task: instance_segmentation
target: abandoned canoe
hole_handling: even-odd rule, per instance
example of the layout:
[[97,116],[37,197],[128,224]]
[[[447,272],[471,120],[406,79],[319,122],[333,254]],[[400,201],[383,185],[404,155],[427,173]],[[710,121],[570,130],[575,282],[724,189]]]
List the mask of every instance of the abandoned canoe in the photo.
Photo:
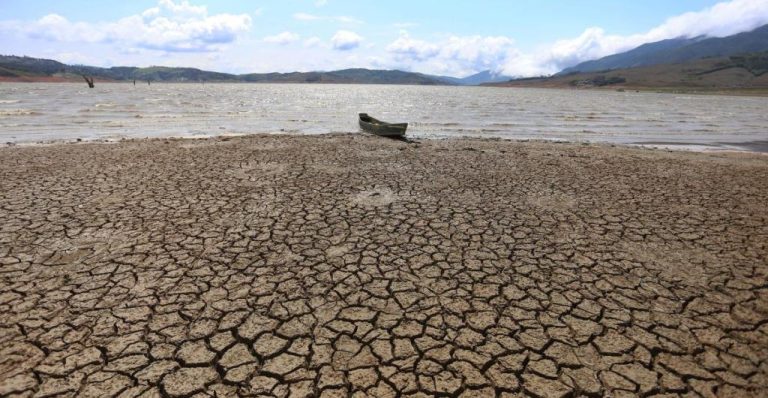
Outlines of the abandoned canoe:
[[359,122],[360,128],[364,131],[374,134],[387,137],[400,137],[404,135],[408,125],[407,123],[387,123],[374,118],[365,113],[359,113]]

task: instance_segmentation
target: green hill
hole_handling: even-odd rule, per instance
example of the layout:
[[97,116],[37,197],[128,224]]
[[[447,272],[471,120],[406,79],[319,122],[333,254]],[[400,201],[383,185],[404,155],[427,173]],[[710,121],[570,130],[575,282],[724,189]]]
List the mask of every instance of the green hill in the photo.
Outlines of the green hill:
[[424,85],[444,85],[447,84],[438,80],[421,74],[394,70],[373,70],[357,68],[326,72],[303,72],[281,73],[251,74],[241,75],[241,81],[252,82],[306,83],[333,83],[356,84],[401,84]]
[[272,83],[338,83],[383,84],[442,85],[450,84],[433,77],[417,73],[392,70],[346,69],[337,71],[247,74],[238,75],[200,70],[195,68],[163,67],[156,66],[143,68],[133,67],[117,67],[105,68],[81,65],[67,65],[54,60],[2,55],[0,59],[0,80],[9,81],[54,81],[79,80],[81,75],[87,75],[98,79],[116,81],[149,80],[158,82],[249,82]]

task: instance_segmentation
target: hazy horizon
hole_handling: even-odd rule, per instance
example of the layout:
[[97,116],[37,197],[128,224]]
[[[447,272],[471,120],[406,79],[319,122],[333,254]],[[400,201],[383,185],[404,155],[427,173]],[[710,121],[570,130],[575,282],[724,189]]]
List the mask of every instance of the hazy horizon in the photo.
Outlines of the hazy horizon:
[[217,2],[201,0],[152,0],[129,2],[90,2],[81,0],[65,2],[45,1],[14,2],[2,1],[3,15],[0,19],[0,31],[6,39],[0,42],[0,53],[53,59],[66,63],[99,66],[180,66],[237,74],[248,73],[327,71],[351,68],[394,69],[430,74],[463,77],[487,70],[507,75],[524,77],[551,74],[580,62],[628,50],[642,44],[677,37],[709,36],[720,37],[751,30],[768,22],[768,0],[738,0],[724,1],[688,0],[671,3],[655,0],[636,4],[592,0],[575,4],[563,1],[521,3],[482,1],[471,4],[411,3],[396,1],[380,4],[334,0],[312,0],[287,2],[263,1],[256,3],[232,0]]

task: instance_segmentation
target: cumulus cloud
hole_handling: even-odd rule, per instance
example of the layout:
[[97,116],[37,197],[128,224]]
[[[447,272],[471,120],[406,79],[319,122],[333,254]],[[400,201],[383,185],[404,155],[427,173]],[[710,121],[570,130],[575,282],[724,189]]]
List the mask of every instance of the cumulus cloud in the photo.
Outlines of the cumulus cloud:
[[43,39],[53,41],[73,41],[94,42],[103,41],[105,38],[105,32],[100,31],[97,27],[91,24],[79,22],[71,22],[64,17],[56,14],[49,14],[39,19],[30,25],[26,26],[20,23],[8,23],[10,30],[16,30],[32,38]]
[[500,36],[489,36],[485,37],[481,36],[455,37],[449,37],[447,42],[441,48],[440,54],[446,58],[480,68],[488,68],[493,67],[507,57],[508,53],[513,50],[514,41],[508,37]]
[[534,65],[538,66],[535,74],[550,74],[555,73],[564,68],[585,61],[628,50],[646,42],[639,37],[624,37],[607,35],[602,28],[592,27],[585,30],[582,34],[575,38],[559,40],[546,49],[533,54],[521,55],[516,59],[512,59],[503,67],[506,72],[519,74],[528,69]]
[[71,64],[80,64],[87,65],[100,64],[111,64],[108,59],[106,63],[105,60],[101,58],[97,59],[91,56],[86,55],[79,52],[73,51],[75,52],[57,52],[52,54],[52,58],[64,63]]
[[321,39],[317,37],[310,37],[304,41],[303,45],[310,48],[322,46],[323,43]]
[[547,48],[534,53],[510,58],[500,67],[505,73],[516,75],[532,75],[551,74],[570,66],[586,61],[629,50],[643,44],[668,39],[683,37],[691,38],[700,36],[723,37],[754,29],[768,23],[768,0],[734,0],[719,3],[699,11],[685,13],[668,19],[660,25],[640,34],[625,36],[607,34],[601,27],[588,27],[579,37],[557,41]]
[[436,42],[430,42],[412,38],[407,31],[401,31],[400,36],[386,47],[386,51],[394,57],[397,65],[409,69],[413,69],[419,66],[425,66],[432,70],[436,69],[440,72],[458,75],[468,74],[487,69],[494,69],[508,58],[509,54],[515,52],[513,39],[503,36],[452,36]]
[[333,49],[341,51],[346,51],[354,49],[359,47],[364,38],[354,32],[345,30],[338,30],[331,39],[331,42]]
[[263,39],[264,42],[282,45],[286,45],[300,40],[300,35],[289,31],[285,31],[276,35],[268,36]]
[[[725,36],[753,29],[768,22],[768,0],[722,0],[709,8],[674,16],[646,31],[631,35],[615,35],[599,27],[587,27],[580,34],[543,45],[532,51],[520,51],[511,37],[497,36],[455,35],[416,37],[403,30],[382,46],[377,45],[372,37],[380,37],[377,30],[372,31],[366,41],[359,33],[363,22],[353,17],[322,15],[324,8],[312,8],[316,12],[292,14],[294,20],[318,24],[339,24],[338,31],[331,37],[300,37],[297,33],[285,32],[248,42],[259,43],[275,53],[290,51],[312,51],[319,54],[326,50],[348,51],[320,57],[275,57],[274,66],[279,68],[291,58],[295,58],[295,69],[347,67],[345,62],[385,68],[396,68],[462,76],[488,69],[514,76],[529,76],[555,73],[577,63],[628,50],[642,44],[676,37]],[[33,21],[0,21],[0,36],[12,42],[14,35],[58,42],[109,44],[117,53],[136,56],[126,59],[147,58],[157,59],[178,52],[193,53],[189,55],[177,54],[186,61],[203,59],[197,52],[222,54],[223,50],[250,30],[254,18],[261,14],[261,9],[251,10],[246,14],[211,14],[205,6],[192,3],[201,0],[157,0],[156,5],[138,14],[119,19],[97,23],[70,20],[60,15],[50,14]],[[391,29],[406,29],[417,25],[406,21],[385,23]],[[62,54],[62,59],[77,60],[78,54]],[[306,5],[324,6],[325,0],[314,0]],[[297,46],[282,48],[264,43],[282,45],[294,42]],[[66,46],[54,46],[61,52]]]
[[403,31],[398,38],[386,47],[386,50],[402,60],[424,61],[438,55],[440,51],[440,47],[436,44],[431,43],[421,40],[413,39],[408,33]]
[[648,40],[658,41],[662,39],[682,36],[687,37],[693,37],[704,35],[715,37],[723,37],[746,31],[752,30],[768,22],[768,0],[734,0],[727,2],[722,2],[698,12],[690,12],[670,18],[661,25],[651,30],[644,35]]
[[202,52],[218,50],[220,45],[232,42],[241,34],[249,30],[251,25],[251,17],[246,14],[237,15],[223,14],[209,15],[206,6],[195,6],[186,1],[160,0],[157,6],[149,9],[140,14],[123,18],[113,22],[97,23],[75,22],[56,14],[47,15],[31,23],[5,23],[3,27],[23,34],[29,37],[62,42],[85,42],[89,43],[104,42],[120,43],[127,46],[171,52]]
[[549,75],[581,62],[629,50],[645,43],[680,37],[712,36],[721,37],[751,30],[768,23],[768,0],[733,0],[719,3],[697,12],[690,12],[672,17],[647,32],[625,36],[609,34],[599,27],[586,28],[579,36],[557,41],[532,52],[524,53],[515,48],[513,39],[503,36],[455,36],[433,42],[412,38],[406,31],[401,31],[400,36],[385,48],[393,58],[393,65],[412,70],[427,70],[458,75],[469,74],[488,69],[513,76]]
[[205,17],[207,14],[207,8],[204,6],[196,6],[192,5],[186,0],[181,0],[178,5],[172,0],[159,0],[158,6],[149,9],[143,12],[142,15],[147,18],[154,18],[163,15],[166,11],[178,19],[195,19],[201,17]]

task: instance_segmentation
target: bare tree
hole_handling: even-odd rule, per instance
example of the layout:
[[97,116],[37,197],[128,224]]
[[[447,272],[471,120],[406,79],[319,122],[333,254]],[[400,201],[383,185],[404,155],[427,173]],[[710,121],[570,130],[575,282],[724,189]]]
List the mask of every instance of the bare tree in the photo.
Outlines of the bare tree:
[[94,81],[92,77],[89,77],[83,74],[84,75],[81,75],[87,83],[89,87],[90,88],[94,88]]

